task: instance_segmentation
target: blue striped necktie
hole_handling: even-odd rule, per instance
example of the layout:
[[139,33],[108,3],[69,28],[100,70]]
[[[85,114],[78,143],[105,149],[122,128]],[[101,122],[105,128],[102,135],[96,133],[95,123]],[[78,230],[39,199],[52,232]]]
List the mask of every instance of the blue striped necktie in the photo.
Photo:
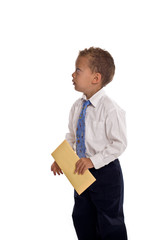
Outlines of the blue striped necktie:
[[77,155],[80,157],[78,158],[82,158],[86,157],[85,154],[86,149],[85,146],[85,120],[86,110],[88,106],[89,105],[91,104],[89,100],[88,101],[84,101],[82,108],[82,110],[79,117],[77,126],[76,135],[76,149]]

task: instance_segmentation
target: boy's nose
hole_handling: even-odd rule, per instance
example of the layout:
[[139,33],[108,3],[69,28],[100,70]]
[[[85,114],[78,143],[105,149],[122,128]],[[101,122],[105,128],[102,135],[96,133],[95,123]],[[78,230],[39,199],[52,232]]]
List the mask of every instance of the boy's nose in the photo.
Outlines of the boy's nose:
[[75,77],[75,73],[76,72],[72,73],[72,77],[74,78]]

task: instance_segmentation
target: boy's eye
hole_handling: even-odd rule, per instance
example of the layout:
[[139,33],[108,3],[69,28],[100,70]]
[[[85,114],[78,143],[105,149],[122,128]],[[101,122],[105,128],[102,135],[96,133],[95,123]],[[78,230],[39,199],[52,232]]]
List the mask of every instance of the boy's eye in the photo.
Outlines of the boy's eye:
[[79,73],[81,70],[78,68],[76,68],[76,72]]

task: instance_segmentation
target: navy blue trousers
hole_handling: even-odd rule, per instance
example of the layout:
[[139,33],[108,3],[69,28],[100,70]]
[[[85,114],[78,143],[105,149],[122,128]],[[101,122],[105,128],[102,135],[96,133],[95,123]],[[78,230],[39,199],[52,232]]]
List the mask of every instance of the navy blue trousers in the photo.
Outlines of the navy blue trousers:
[[123,197],[124,193],[123,180],[123,176],[118,158],[109,164],[97,170],[93,168],[89,171],[96,177],[96,181],[85,191],[79,196],[75,190],[74,195],[75,202],[72,215],[74,226],[79,240],[127,240],[127,234],[125,225],[124,221],[123,206]]

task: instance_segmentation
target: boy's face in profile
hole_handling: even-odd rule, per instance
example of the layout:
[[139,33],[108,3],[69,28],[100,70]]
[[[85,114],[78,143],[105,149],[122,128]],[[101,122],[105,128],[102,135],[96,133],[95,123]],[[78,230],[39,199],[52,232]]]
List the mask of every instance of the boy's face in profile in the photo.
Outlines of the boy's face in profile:
[[92,92],[93,88],[93,84],[95,73],[92,73],[90,68],[89,67],[89,61],[87,57],[81,56],[77,58],[76,63],[76,69],[74,73],[72,74],[73,80],[72,79],[74,87],[75,85],[75,90],[82,92],[85,94],[89,92]]

